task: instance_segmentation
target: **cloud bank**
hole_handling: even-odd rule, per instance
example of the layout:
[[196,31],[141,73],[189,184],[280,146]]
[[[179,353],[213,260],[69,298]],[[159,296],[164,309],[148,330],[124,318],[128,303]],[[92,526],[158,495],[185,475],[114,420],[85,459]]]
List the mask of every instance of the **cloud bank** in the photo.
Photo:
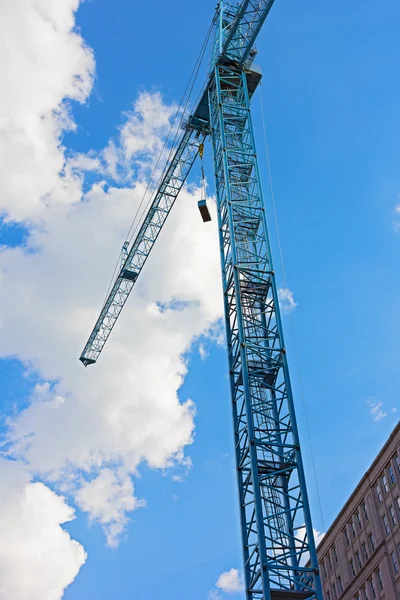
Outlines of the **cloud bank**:
[[[98,364],[85,370],[77,359],[97,316],[126,231],[146,189],[146,177],[162,145],[176,107],[164,105],[161,95],[142,93],[126,114],[116,136],[104,148],[86,155],[73,154],[62,145],[62,133],[75,128],[69,101],[85,102],[90,94],[94,75],[94,55],[74,28],[78,0],[7,0],[0,5],[0,48],[3,57],[0,73],[7,92],[0,99],[0,212],[4,222],[21,224],[29,231],[25,244],[16,248],[0,246],[0,357],[18,357],[28,372],[38,375],[28,406],[21,406],[7,419],[2,448],[1,471],[7,472],[8,484],[1,498],[0,528],[4,544],[14,550],[8,554],[7,576],[0,574],[0,598],[56,600],[73,580],[85,560],[85,550],[63,530],[62,525],[74,516],[65,499],[87,512],[89,520],[102,524],[109,546],[115,546],[126,525],[129,512],[144,505],[145,499],[137,498],[135,477],[143,464],[155,469],[189,465],[184,449],[194,440],[195,400],[177,396],[188,369],[187,353],[195,339],[209,332],[215,335],[215,324],[222,312],[217,236],[214,222],[205,227],[197,211],[198,188],[193,184],[183,191]],[[37,550],[34,562],[23,543],[24,536]],[[6,525],[14,519],[20,526],[11,534]],[[88,170],[93,184],[84,183]]]

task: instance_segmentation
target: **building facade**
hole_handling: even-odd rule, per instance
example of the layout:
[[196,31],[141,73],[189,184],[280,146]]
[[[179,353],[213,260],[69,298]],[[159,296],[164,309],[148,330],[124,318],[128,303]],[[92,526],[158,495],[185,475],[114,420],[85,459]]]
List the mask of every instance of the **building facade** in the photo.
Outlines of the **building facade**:
[[400,600],[400,421],[371,466],[361,480],[319,545],[317,551],[325,600]]

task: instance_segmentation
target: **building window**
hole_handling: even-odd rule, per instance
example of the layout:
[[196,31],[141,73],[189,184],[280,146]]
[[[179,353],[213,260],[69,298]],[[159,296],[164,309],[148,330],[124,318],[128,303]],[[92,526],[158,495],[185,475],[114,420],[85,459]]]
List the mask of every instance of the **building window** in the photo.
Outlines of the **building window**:
[[363,594],[363,598],[364,600],[368,600],[368,594],[367,587],[366,585],[362,588]]
[[355,514],[356,518],[356,521],[359,529],[361,530],[362,526],[361,520],[360,518],[360,514],[358,510]]
[[375,547],[375,545],[374,538],[372,533],[371,532],[368,536],[369,541],[371,549],[371,551],[374,551]]
[[376,491],[377,498],[379,503],[381,503],[383,498],[382,496],[381,489],[379,484],[377,484],[375,489]]
[[330,600],[330,593],[327,589],[325,592],[325,596],[326,600]]
[[388,509],[393,526],[396,526],[397,522],[397,521],[394,509],[392,505],[390,505]]
[[332,584],[333,595],[334,599],[337,600],[337,596],[336,587],[335,583]]
[[394,571],[397,574],[399,570],[399,568],[396,553],[394,552],[391,553],[391,558]]
[[354,526],[353,520],[351,520],[350,523],[351,530],[353,538],[357,537],[356,536],[356,534]]
[[370,587],[372,592],[372,596],[374,599],[376,598],[376,594],[375,585],[373,580],[372,577],[369,581]]
[[330,553],[329,551],[327,555],[328,561],[329,569],[332,570],[332,565]]
[[349,561],[350,571],[353,577],[357,574],[356,573],[354,567],[354,563],[353,559],[350,559]]
[[383,582],[382,575],[380,570],[379,568],[377,572],[376,572],[378,583],[378,587],[381,592],[383,589]]
[[386,534],[387,535],[391,534],[390,533],[390,529],[388,520],[386,515],[385,513],[382,517],[382,519],[384,527]]
[[347,526],[343,529],[344,535],[346,540],[347,546],[350,546],[350,541],[348,536],[347,527]]
[[326,568],[324,560],[322,560],[320,564],[321,564],[323,575],[324,578],[328,577],[327,576]]
[[393,465],[389,465],[388,469],[390,481],[391,481],[391,484],[394,484],[396,480],[393,467],[391,466]]
[[362,508],[365,520],[368,521],[369,519],[368,513],[367,509],[366,504],[364,501],[362,504]]
[[342,583],[341,581],[341,577],[339,574],[337,577],[337,583],[338,591],[339,595],[341,595],[343,591]]
[[362,564],[361,566],[360,554],[358,550],[355,553],[356,558],[356,562],[359,569],[361,569]]
[[400,510],[400,497],[397,497],[396,500],[398,506],[399,512]]
[[388,493],[389,489],[387,479],[385,473],[382,477],[382,482],[385,493]]
[[333,555],[335,564],[339,563],[338,562],[338,558],[335,545],[334,543],[333,546],[332,551],[333,549]]
[[395,458],[396,465],[399,472],[400,474],[400,459],[398,455],[396,455]]
[[364,541],[361,546],[362,547],[362,551],[363,559],[366,561],[368,559],[368,555],[366,543]]

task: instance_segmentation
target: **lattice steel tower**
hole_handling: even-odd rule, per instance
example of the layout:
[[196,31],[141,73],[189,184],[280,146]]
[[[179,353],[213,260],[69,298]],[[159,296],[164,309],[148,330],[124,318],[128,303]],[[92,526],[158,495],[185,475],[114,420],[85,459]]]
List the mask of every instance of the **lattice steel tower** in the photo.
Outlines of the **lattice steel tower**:
[[185,124],[183,134],[165,171],[147,214],[133,243],[124,249],[122,265],[80,359],[86,366],[96,361],[126,301],[172,207],[206,138],[212,139],[229,366],[244,567],[246,600],[323,600],[318,569],[310,512],[280,315],[277,290],[271,256],[250,109],[250,99],[261,79],[261,73],[251,65],[255,55],[254,43],[274,1],[245,0],[237,6],[220,1],[213,21],[214,35],[210,73],[198,105]]

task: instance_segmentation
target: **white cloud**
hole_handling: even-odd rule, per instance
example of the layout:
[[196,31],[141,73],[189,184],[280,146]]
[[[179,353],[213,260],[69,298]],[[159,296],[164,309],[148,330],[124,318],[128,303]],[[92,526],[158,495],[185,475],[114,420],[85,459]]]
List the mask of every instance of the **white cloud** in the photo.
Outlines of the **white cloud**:
[[[195,185],[183,191],[98,364],[85,370],[77,359],[97,316],[129,222],[139,204],[146,186],[143,175],[154,162],[176,107],[164,105],[160,94],[140,94],[116,136],[103,151],[67,157],[60,140],[63,132],[74,127],[65,98],[85,102],[91,89],[94,70],[93,54],[75,30],[74,11],[78,8],[79,0],[7,0],[0,5],[0,76],[7,93],[0,96],[0,216],[28,225],[30,234],[25,247],[0,249],[0,357],[15,356],[40,377],[28,406],[7,421],[8,453],[27,465],[26,469],[44,482],[30,483],[29,473],[21,484],[16,474],[9,488],[10,498],[3,514],[14,504],[19,513],[18,541],[6,564],[10,576],[0,579],[5,590],[1,598],[24,600],[27,592],[9,586],[28,586],[35,572],[42,577],[36,598],[57,600],[85,561],[84,549],[59,526],[73,517],[73,511],[46,484],[66,493],[104,529],[109,545],[116,545],[126,523],[128,513],[143,504],[136,498],[133,480],[141,463],[160,470],[176,464],[188,466],[184,448],[193,441],[195,405],[192,399],[177,397],[188,368],[186,354],[194,340],[204,334],[222,339],[218,322],[222,309],[215,208],[210,201],[215,221],[205,228],[197,211],[199,192]],[[87,170],[120,180],[135,176],[126,189],[99,181],[84,195],[81,188]],[[25,567],[24,531],[33,545],[40,542],[35,565]],[[178,300],[184,309],[173,309]]]
[[[94,68],[93,54],[75,29],[75,14],[80,0],[3,0],[0,4],[0,76],[2,91],[0,98],[0,215],[4,220],[44,225],[51,204],[54,213],[66,211],[81,197],[81,174],[75,174],[65,163],[64,149],[60,141],[62,133],[75,127],[69,112],[68,100],[85,102],[92,87]],[[0,459],[0,600],[57,600],[62,597],[64,588],[72,582],[86,558],[83,548],[62,529],[62,524],[73,518],[73,511],[62,498],[38,481],[32,484],[29,472],[16,463]],[[12,255],[1,254],[0,284],[4,291],[16,273],[11,273],[14,264],[6,262]],[[5,333],[4,325],[8,317],[8,309],[14,302],[13,297],[3,298],[0,309],[1,336]],[[27,287],[20,305],[22,319],[27,320],[31,298]],[[61,403],[61,396],[54,395],[53,410]],[[5,338],[2,356],[11,354]],[[31,251],[35,247],[31,238]]]
[[127,521],[126,512],[145,505],[143,501],[135,498],[132,480],[126,472],[122,469],[115,471],[107,468],[100,471],[100,475],[88,482],[85,482],[76,494],[76,501],[79,507],[90,514],[91,519],[99,522],[103,525],[107,538],[107,542],[109,546],[114,547],[118,544],[119,537],[126,525]]
[[239,571],[233,568],[228,571],[222,573],[219,577],[215,584],[216,588],[217,588],[223,592],[230,594],[234,594],[240,592],[244,590],[244,585],[242,577],[239,575]]
[[204,344],[201,343],[199,346],[199,352],[200,356],[203,361],[207,358],[208,354],[208,353],[204,345]]
[[[214,230],[202,227],[194,197],[184,191],[159,240],[137,286],[97,365],[84,369],[77,359],[97,315],[113,265],[128,215],[139,199],[143,188],[139,185],[131,190],[111,189],[106,193],[100,186],[88,193],[84,203],[78,205],[65,217],[49,218],[47,231],[36,231],[33,236],[36,252],[19,248],[3,250],[0,254],[0,268],[2,272],[0,306],[3,321],[0,349],[1,355],[15,355],[39,369],[42,377],[48,381],[60,379],[54,386],[49,383],[37,386],[30,406],[9,423],[14,450],[28,460],[34,472],[51,473],[52,478],[60,478],[67,464],[87,471],[107,465],[109,461],[119,461],[133,475],[142,460],[155,468],[164,468],[176,461],[183,461],[183,447],[192,442],[194,405],[190,399],[180,403],[177,393],[187,372],[185,353],[195,338],[206,332],[221,313],[217,240]],[[172,299],[186,301],[184,310],[167,309],[161,313],[146,310],[151,302],[169,303]],[[63,274],[54,286],[54,273]],[[96,235],[90,235],[96,223]]]
[[67,532],[62,528],[62,524],[74,519],[74,511],[65,503],[64,499],[39,482],[31,483],[28,472],[18,464],[0,458],[0,476],[1,480],[0,497],[0,600],[58,600],[62,597],[64,589],[72,582],[87,558],[82,546],[77,542],[72,540]]
[[278,295],[279,303],[281,310],[285,315],[293,311],[297,305],[294,300],[292,291],[288,288],[278,288]]
[[399,204],[395,206],[394,213],[394,228],[397,233],[400,229],[400,204]]
[[[177,462],[184,462],[184,447],[191,443],[194,426],[194,404],[190,399],[180,402],[177,393],[187,372],[187,361],[184,356],[194,339],[205,333],[215,331],[214,325],[221,314],[221,305],[216,227],[204,227],[196,206],[197,187],[183,192],[162,234],[98,364],[85,370],[77,359],[98,313],[129,219],[142,197],[145,184],[137,181],[131,188],[105,188],[101,183],[94,185],[81,202],[62,211],[57,210],[49,194],[45,228],[33,228],[26,248],[3,248],[0,254],[1,291],[0,310],[2,317],[0,351],[2,356],[17,355],[31,368],[37,369],[45,382],[36,387],[29,406],[9,422],[9,439],[14,455],[29,461],[31,470],[62,484],[67,468],[69,480],[74,479],[73,470],[77,469],[75,495],[79,493],[79,469],[91,474],[93,469],[121,467],[134,476],[142,460],[154,468],[164,468]],[[108,537],[110,526],[101,514],[100,508],[85,502],[91,516],[103,523]],[[124,523],[124,514],[132,505],[121,503],[120,523]],[[164,310],[149,310],[156,302],[165,306]],[[105,515],[107,512],[107,497],[103,497]],[[173,309],[178,300],[183,309]]]
[[385,418],[387,415],[387,411],[386,413],[383,409],[383,402],[379,401],[374,398],[369,398],[367,402],[367,403],[369,407],[369,412],[373,420],[373,421],[378,422]]
[[314,538],[316,547],[318,547],[318,546],[324,537],[325,536],[325,532],[320,532],[314,529],[313,530],[314,534]]
[[[118,139],[111,140],[101,154],[106,167],[106,172],[117,181],[126,181],[133,176],[147,179],[150,174],[150,169],[154,167],[153,181],[152,188],[153,190],[170,151],[170,146],[176,134],[182,133],[177,127],[179,119],[175,121],[174,117],[178,109],[177,105],[165,105],[160,92],[142,92],[133,104],[133,109],[124,113],[124,123],[120,126]],[[164,146],[164,142],[168,136],[168,143]]]
[[49,202],[61,209],[80,199],[80,181],[65,168],[64,148],[60,145],[60,136],[63,130],[74,128],[65,99],[71,99],[81,102],[85,101],[91,89],[93,79],[94,61],[92,52],[85,45],[80,35],[74,29],[74,13],[78,7],[79,0],[3,0],[0,5],[0,76],[3,92],[0,96],[0,214],[5,214],[7,219],[37,221],[43,218]]

